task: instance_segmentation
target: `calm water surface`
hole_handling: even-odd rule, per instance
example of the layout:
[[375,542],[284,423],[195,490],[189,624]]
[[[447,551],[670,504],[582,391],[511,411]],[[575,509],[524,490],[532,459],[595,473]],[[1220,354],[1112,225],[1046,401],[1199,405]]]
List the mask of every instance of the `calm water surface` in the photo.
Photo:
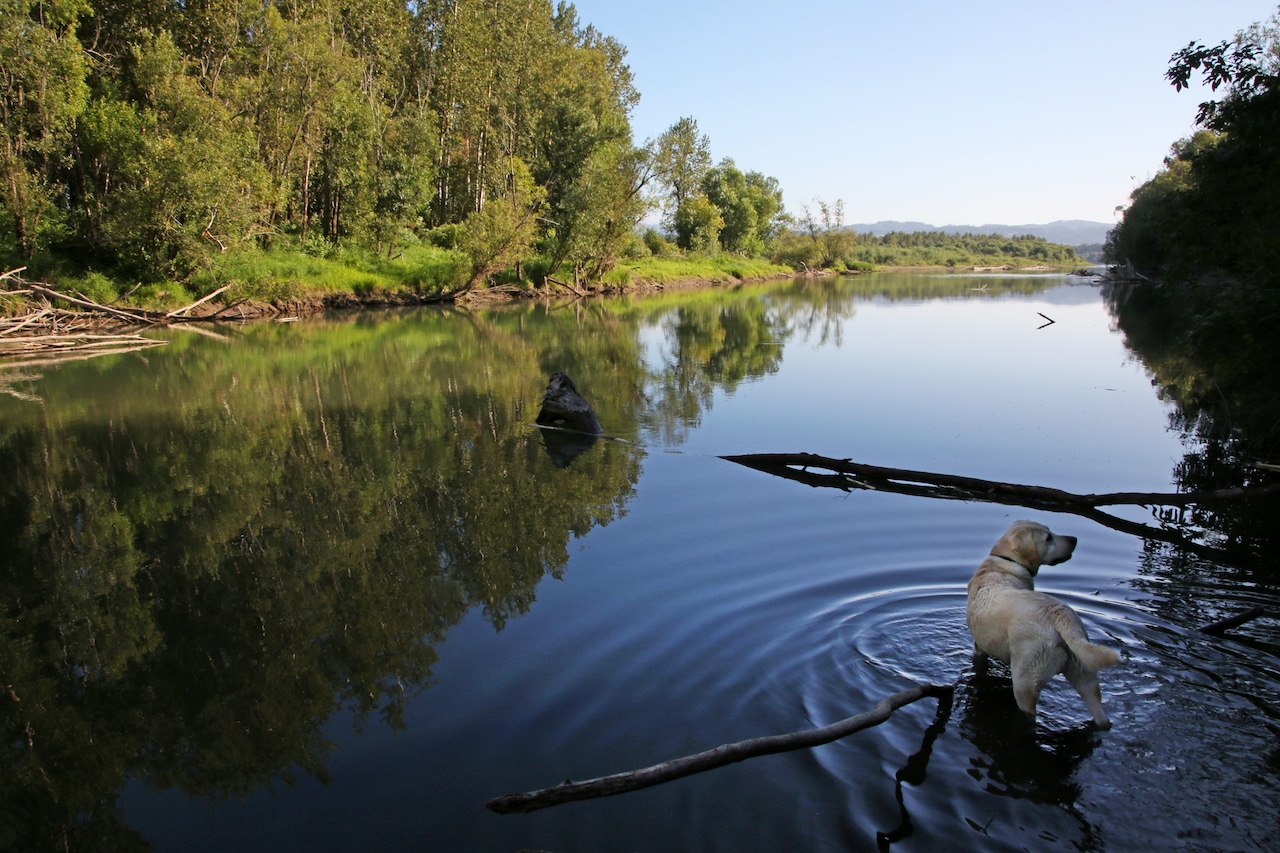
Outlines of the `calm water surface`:
[[[719,460],[721,454],[804,451],[875,464],[1090,492],[1175,490],[1173,472],[1190,447],[1092,286],[1064,277],[879,276],[671,294],[648,299],[465,312],[373,313],[171,336],[167,347],[78,363],[0,369],[0,579],[4,612],[0,842],[5,849],[587,851],[1276,849],[1280,844],[1280,639],[1265,619],[1221,639],[1198,636],[1195,627],[1254,604],[1280,608],[1274,574],[1069,514],[867,491],[813,488]],[[1040,586],[1073,604],[1096,640],[1121,649],[1126,665],[1102,675],[1114,730],[1100,734],[1061,678],[1045,693],[1037,726],[1021,725],[1005,675],[974,678],[964,617],[965,583],[996,537],[1017,517],[1033,517],[1081,540],[1073,561],[1041,572]],[[632,794],[506,817],[485,810],[487,798],[634,768],[741,739],[823,725],[865,710],[915,680],[958,684],[951,707],[927,699],[902,709],[882,726],[814,750],[765,757]],[[593,403],[610,438],[583,445],[531,427],[547,375],[563,369]],[[1113,514],[1155,528],[1177,526],[1138,506]]]

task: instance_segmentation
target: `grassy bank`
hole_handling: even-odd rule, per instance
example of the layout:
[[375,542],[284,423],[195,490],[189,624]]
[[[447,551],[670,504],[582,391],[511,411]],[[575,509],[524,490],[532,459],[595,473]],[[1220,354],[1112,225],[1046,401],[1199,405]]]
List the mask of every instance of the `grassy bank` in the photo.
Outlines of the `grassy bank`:
[[[249,250],[226,254],[184,283],[170,282],[144,284],[115,280],[97,272],[56,276],[53,282],[60,292],[79,295],[99,304],[117,304],[157,310],[181,306],[226,285],[231,286],[219,299],[222,304],[245,299],[264,303],[319,302],[350,294],[362,302],[395,301],[407,296],[430,297],[455,289],[465,282],[469,269],[468,259],[459,251],[423,245],[410,248],[390,258],[362,250],[338,249],[322,255],[287,249],[267,251]],[[692,257],[651,257],[621,261],[598,285],[612,290],[681,283],[716,283],[784,277],[792,272],[791,268],[761,260],[724,254]],[[538,291],[534,282],[507,276],[502,291]]]
[[[264,306],[290,304],[289,310],[353,303],[406,302],[430,299],[456,289],[466,281],[470,267],[468,258],[460,251],[423,243],[409,246],[391,257],[358,248],[325,247],[307,252],[281,246],[268,251],[252,249],[224,253],[185,282],[138,284],[94,272],[57,276],[52,280],[60,293],[77,294],[102,305],[113,304],[165,311],[186,304],[227,285],[227,289],[211,307],[248,299]],[[615,291],[677,285],[707,285],[778,278],[800,273],[791,265],[725,253],[680,255],[667,254],[623,259],[599,282],[578,289]],[[1069,250],[1055,257],[1024,251],[1028,247],[1015,240],[1000,246],[1007,251],[975,256],[937,256],[932,247],[898,247],[896,251],[881,251],[876,262],[852,258],[831,265],[827,272],[930,268],[960,270],[973,266],[1000,265],[1014,270],[1032,267],[1073,268],[1084,263]],[[503,298],[545,292],[527,274],[544,267],[535,257],[525,266],[526,278],[518,281],[511,270],[497,278]],[[13,313],[17,305],[8,300],[0,304],[0,313]]]

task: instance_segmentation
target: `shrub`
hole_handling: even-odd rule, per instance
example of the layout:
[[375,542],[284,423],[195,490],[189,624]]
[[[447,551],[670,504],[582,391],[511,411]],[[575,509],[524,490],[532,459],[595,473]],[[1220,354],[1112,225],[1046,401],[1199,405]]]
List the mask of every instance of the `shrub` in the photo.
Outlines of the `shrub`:
[[643,242],[650,254],[656,257],[670,257],[677,254],[677,250],[674,244],[663,236],[657,229],[648,228],[643,235]]

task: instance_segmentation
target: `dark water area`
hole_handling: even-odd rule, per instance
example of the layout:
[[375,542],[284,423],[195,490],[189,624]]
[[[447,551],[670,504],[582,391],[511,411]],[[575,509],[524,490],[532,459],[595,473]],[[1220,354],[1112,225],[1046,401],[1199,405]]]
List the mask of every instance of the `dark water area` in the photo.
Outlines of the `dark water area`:
[[[1131,343],[1119,323],[1121,301],[1071,277],[883,275],[665,294],[648,298],[465,311],[376,312],[168,335],[166,347],[60,365],[0,367],[0,850],[320,851],[371,849],[465,851],[1232,850],[1280,848],[1280,635],[1272,617],[1212,638],[1196,628],[1255,605],[1280,612],[1274,499],[1190,507],[1106,507],[1112,519],[993,503],[806,486],[720,459],[724,454],[796,452],[1078,492],[1161,492],[1266,479],[1163,387],[1177,353]],[[1037,585],[1076,608],[1094,640],[1120,650],[1124,664],[1101,675],[1112,730],[1100,733],[1062,678],[1046,689],[1034,727],[1019,717],[1006,669],[976,676],[964,617],[966,581],[1008,523],[1027,516],[1081,540],[1072,561],[1042,570]],[[821,726],[863,711],[916,680],[957,685],[953,703],[919,700],[877,727],[815,749],[763,757],[638,792],[518,816],[485,809],[489,798],[640,767],[741,739]],[[593,404],[607,436],[580,442],[533,426],[548,375],[560,369]]]

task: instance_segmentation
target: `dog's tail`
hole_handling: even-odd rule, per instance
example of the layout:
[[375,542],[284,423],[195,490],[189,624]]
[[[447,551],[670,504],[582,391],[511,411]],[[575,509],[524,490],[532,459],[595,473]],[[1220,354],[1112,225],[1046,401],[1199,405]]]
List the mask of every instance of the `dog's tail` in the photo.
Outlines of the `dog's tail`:
[[1118,665],[1122,662],[1121,656],[1112,648],[1091,643],[1077,614],[1065,606],[1055,609],[1055,622],[1059,634],[1073,653],[1083,665],[1095,671]]
[[1074,642],[1071,638],[1067,638],[1069,648],[1084,665],[1095,671],[1118,665],[1122,662],[1121,656],[1112,648],[1091,643],[1082,636]]

